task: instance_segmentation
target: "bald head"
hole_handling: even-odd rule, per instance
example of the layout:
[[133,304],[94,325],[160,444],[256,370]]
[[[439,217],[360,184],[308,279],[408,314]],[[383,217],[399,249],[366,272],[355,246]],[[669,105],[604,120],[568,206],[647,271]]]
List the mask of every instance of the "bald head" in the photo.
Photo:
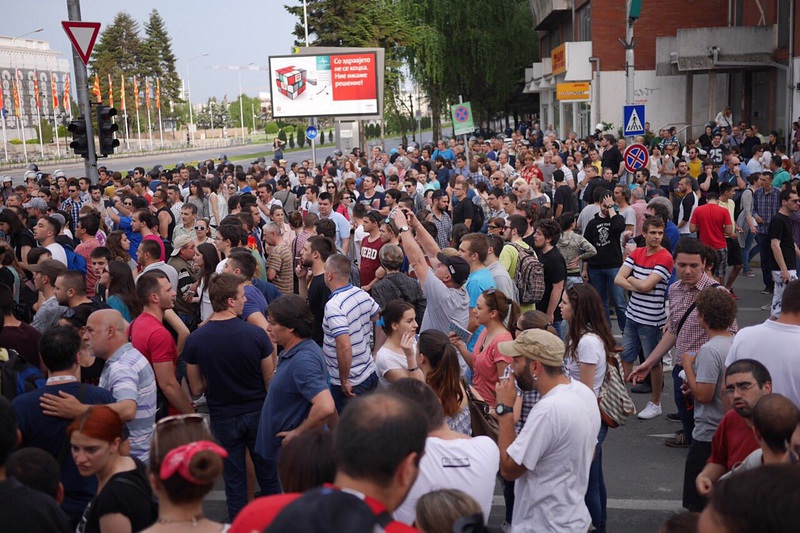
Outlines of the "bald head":
[[119,348],[128,342],[126,330],[128,324],[119,311],[112,309],[104,309],[93,312],[88,318],[84,340],[95,356],[103,359],[107,359]]

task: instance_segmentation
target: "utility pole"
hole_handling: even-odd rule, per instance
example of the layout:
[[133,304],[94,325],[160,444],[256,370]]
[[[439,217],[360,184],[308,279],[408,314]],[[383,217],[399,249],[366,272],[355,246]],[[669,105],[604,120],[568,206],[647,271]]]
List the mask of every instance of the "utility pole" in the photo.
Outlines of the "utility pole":
[[[85,160],[85,174],[90,180],[92,184],[97,184],[99,179],[97,168],[97,158],[94,141],[94,126],[92,122],[92,111],[88,89],[88,79],[87,70],[77,51],[72,46],[73,66],[75,71],[76,89],[79,106],[85,118],[85,124],[87,140],[88,154]],[[81,21],[80,0],[67,0],[68,14],[69,21]]]
[[633,26],[640,16],[642,0],[627,0],[626,9],[626,35],[625,39],[619,39],[620,43],[626,51],[626,62],[625,66],[626,76],[626,105],[633,105],[635,102],[635,69],[634,48],[637,42],[634,36],[634,30]]

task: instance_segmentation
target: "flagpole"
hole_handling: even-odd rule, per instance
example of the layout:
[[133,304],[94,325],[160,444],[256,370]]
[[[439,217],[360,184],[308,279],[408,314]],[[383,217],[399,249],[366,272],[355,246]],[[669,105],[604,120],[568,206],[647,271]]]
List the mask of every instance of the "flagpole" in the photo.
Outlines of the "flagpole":
[[163,151],[164,146],[163,135],[163,124],[161,112],[160,97],[160,80],[161,79],[157,78],[157,92],[156,99],[157,105],[159,126],[160,140],[160,146]]
[[127,112],[127,106],[125,98],[125,81],[124,76],[121,76],[121,103],[123,115],[124,124],[125,128],[125,136],[126,152],[130,152],[129,131],[128,119]]
[[150,93],[149,78],[146,78],[145,82],[146,92],[146,101],[148,126],[149,146],[149,150],[151,151],[153,150],[152,129],[151,119],[150,102]]
[[29,161],[28,156],[24,125],[22,121],[23,114],[22,109],[22,102],[23,98],[21,89],[22,89],[21,81],[19,75],[19,70],[16,70],[15,81],[17,89],[19,105],[17,109],[17,123],[18,135],[22,136],[22,141],[25,164],[28,165]]
[[138,85],[135,75],[134,78],[134,92],[136,112],[137,127],[137,131],[138,147],[140,152],[142,151],[141,136],[140,124],[139,103],[138,98],[139,96]]
[[44,158],[44,153],[43,138],[42,125],[40,111],[40,102],[39,97],[40,95],[38,90],[39,84],[38,74],[37,71],[34,71],[34,75],[35,77],[34,82],[36,90],[35,91],[36,107],[37,117],[37,121],[39,136],[40,148],[40,152],[43,160]]
[[[6,123],[5,108],[0,109],[0,119],[2,122],[2,128],[3,140],[5,159],[7,163],[9,161],[7,144]],[[2,90],[0,87],[0,91]]]

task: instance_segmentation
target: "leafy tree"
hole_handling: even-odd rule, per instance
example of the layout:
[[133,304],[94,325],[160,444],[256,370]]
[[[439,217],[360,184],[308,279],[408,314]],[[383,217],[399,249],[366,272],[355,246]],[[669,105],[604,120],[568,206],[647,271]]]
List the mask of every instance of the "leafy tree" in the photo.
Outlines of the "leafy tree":
[[306,140],[306,136],[305,136],[304,132],[298,131],[297,142],[297,144],[299,148],[303,148],[305,144]]
[[[172,49],[172,40],[164,22],[157,10],[153,9],[149,15],[149,19],[144,26],[146,38],[142,45],[141,56],[142,63],[141,68],[142,73],[153,79],[157,77],[160,79],[161,96],[162,104],[171,102],[176,104],[181,98],[181,80],[176,69],[176,58]],[[162,111],[169,111],[170,106],[162,106]]]
[[318,137],[318,143],[319,145],[323,145],[325,142],[324,131],[320,131],[320,133]]
[[286,133],[282,128],[278,133],[278,138],[285,143],[287,142],[287,137]]
[[[140,70],[143,46],[139,34],[139,23],[135,20],[125,10],[116,14],[112,23],[104,28],[93,50],[89,67],[92,73],[99,73],[99,78],[101,93],[105,102],[108,96],[108,74],[113,78],[115,102],[116,107],[121,108],[119,102],[121,76],[124,75],[128,79],[134,75],[143,75]],[[132,84],[126,87],[126,94],[127,106],[129,110],[134,110],[133,89]],[[90,83],[94,81],[90,73]]]
[[[243,112],[244,119],[243,123],[245,128],[250,128],[253,124],[253,120],[252,116],[253,110],[259,109],[260,103],[260,99],[256,97],[253,97],[243,94],[238,96],[235,100],[231,102],[229,108],[230,122],[233,127],[241,127],[242,123],[240,116],[240,111]],[[240,107],[240,100],[241,102],[241,110]]]
[[273,122],[268,122],[265,127],[265,131],[267,135],[274,135],[278,133],[279,132],[279,128],[277,123]]
[[295,142],[294,133],[290,133],[289,136],[288,145],[289,143],[289,148],[294,148],[295,146]]

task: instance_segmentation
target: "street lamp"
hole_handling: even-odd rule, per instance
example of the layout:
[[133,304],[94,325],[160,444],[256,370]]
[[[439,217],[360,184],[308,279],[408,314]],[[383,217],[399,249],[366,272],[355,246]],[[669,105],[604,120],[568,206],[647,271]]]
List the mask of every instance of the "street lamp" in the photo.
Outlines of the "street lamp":
[[191,95],[190,76],[189,65],[190,61],[198,58],[205,57],[209,55],[209,53],[205,53],[190,58],[186,60],[187,84],[187,100],[189,105],[190,125],[189,129],[190,131],[190,137],[193,144],[194,141],[194,132],[193,113],[191,101]]

